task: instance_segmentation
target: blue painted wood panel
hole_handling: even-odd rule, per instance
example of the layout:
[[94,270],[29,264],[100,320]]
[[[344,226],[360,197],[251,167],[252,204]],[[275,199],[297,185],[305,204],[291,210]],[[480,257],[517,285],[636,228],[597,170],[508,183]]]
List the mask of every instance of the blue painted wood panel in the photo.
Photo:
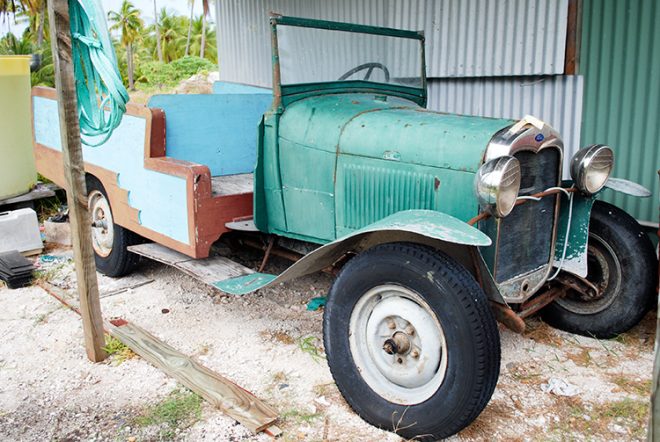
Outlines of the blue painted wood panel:
[[166,129],[166,156],[209,166],[212,176],[218,176],[253,172],[256,161],[257,139],[258,132],[257,128],[263,114],[271,106],[272,96],[267,94],[210,94],[206,95],[156,95],[149,100],[149,107],[162,109],[165,113]]
[[[188,230],[186,181],[182,178],[144,169],[144,150],[146,123],[144,118],[128,115],[124,115],[121,123],[106,143],[98,147],[83,146],[83,157],[86,162],[114,172],[118,174],[118,186],[128,191],[128,204],[138,210],[140,224],[152,230],[186,244],[190,244]],[[61,152],[60,128],[57,101],[48,98],[33,96],[34,129],[36,142]]]

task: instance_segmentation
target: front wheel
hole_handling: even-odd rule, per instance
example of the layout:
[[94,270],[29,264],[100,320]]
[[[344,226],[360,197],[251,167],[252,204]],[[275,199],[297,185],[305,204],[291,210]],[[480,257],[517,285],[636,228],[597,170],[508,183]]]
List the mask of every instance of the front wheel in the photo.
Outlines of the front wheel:
[[499,334],[485,294],[465,268],[442,253],[426,247],[405,243],[392,243],[374,247],[348,262],[333,285],[328,298],[324,318],[324,342],[332,375],[345,399],[362,418],[375,426],[395,432],[406,438],[437,439],[455,434],[469,424],[480,414],[492,395],[499,375],[500,355]]
[[588,268],[586,283],[595,289],[585,293],[569,289],[566,296],[555,301],[542,311],[542,317],[550,324],[565,331],[598,338],[611,338],[630,329],[637,324],[653,305],[657,275],[657,260],[651,241],[635,219],[617,207],[601,201],[596,201],[591,214],[587,254]]

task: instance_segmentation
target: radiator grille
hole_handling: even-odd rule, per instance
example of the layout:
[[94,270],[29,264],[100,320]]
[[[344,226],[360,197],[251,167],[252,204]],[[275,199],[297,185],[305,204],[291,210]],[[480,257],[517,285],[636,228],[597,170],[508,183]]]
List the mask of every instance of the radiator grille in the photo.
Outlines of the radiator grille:
[[[506,281],[514,277],[542,267],[548,264],[552,247],[552,242],[555,214],[555,205],[557,196],[548,196],[537,202],[529,202],[515,207],[510,215],[500,220],[495,279],[499,283]],[[558,149],[548,148],[537,153],[526,151],[517,152],[514,156],[520,161],[521,171],[521,186],[520,195],[529,195],[540,192],[558,184],[558,174],[560,157]]]
[[350,229],[358,229],[366,225],[377,221],[387,216],[402,210],[419,209],[426,209],[431,210],[436,208],[436,177],[432,175],[416,172],[352,164],[348,164],[343,168],[345,197],[343,207],[343,227]]

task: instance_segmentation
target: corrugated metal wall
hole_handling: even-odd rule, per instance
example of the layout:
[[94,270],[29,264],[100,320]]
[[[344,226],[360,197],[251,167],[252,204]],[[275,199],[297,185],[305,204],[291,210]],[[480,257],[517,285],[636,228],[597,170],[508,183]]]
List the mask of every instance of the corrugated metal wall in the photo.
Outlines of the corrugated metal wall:
[[584,112],[582,138],[584,143],[607,143],[615,150],[615,176],[636,181],[653,190],[653,197],[645,199],[635,198],[612,192],[607,195],[608,199],[638,219],[656,223],[658,218],[658,199],[660,195],[656,170],[660,167],[660,3],[656,0],[583,0],[583,23],[580,71],[585,77]]
[[386,26],[388,1],[377,0],[216,0],[217,41],[219,68],[221,80],[267,87],[271,87],[272,81],[271,48],[270,42],[269,19],[270,12],[303,17]]
[[548,76],[544,77],[523,77],[464,79],[434,79],[429,81],[429,108],[446,112],[463,114],[517,119],[529,114],[536,116],[554,127],[561,134],[565,144],[564,156],[565,160],[564,175],[568,176],[567,160],[580,148],[580,118],[582,111],[583,80],[581,76]]
[[424,30],[427,38],[428,77],[471,77],[514,76],[563,73],[568,5],[568,0],[507,0],[501,1],[479,0],[390,0],[387,26],[396,28]]
[[218,0],[216,4],[217,12],[217,35],[221,78],[230,81],[238,81],[270,87],[270,42],[268,30],[268,13],[273,11],[288,15],[343,21],[425,31],[427,38],[427,76],[431,78],[448,77],[477,77],[562,74],[564,65],[568,0],[506,0],[495,2],[490,0],[245,0]]
[[582,115],[582,77],[554,75],[563,73],[568,9],[568,0],[509,0],[496,2],[488,0],[218,0],[216,4],[220,79],[271,87],[270,41],[268,27],[268,14],[272,10],[283,14],[418,30],[423,28],[427,37],[427,75],[429,79],[429,108],[442,111],[495,117],[520,118],[527,114],[537,116],[555,127],[562,135],[566,144],[565,163],[578,148]]

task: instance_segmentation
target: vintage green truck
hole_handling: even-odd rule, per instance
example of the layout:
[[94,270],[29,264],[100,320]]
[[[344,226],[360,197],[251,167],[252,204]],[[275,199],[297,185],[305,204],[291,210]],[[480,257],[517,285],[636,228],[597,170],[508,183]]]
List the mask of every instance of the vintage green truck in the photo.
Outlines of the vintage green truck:
[[[538,312],[551,324],[571,332],[608,339],[634,326],[651,307],[655,293],[657,261],[651,242],[636,221],[616,207],[595,199],[604,186],[642,196],[647,192],[632,183],[610,178],[614,152],[605,145],[589,145],[570,158],[571,180],[562,178],[563,144],[557,131],[531,116],[518,121],[447,114],[427,110],[423,33],[272,15],[273,90],[219,83],[215,95],[154,97],[148,107],[132,106],[106,145],[84,148],[97,266],[112,277],[128,272],[150,244],[138,244],[147,239],[192,262],[212,256],[211,245],[229,233],[266,246],[266,256],[277,246],[310,251],[278,277],[248,270],[221,275],[227,265],[207,268],[207,281],[225,292],[241,294],[331,266],[340,271],[328,295],[324,316],[324,343],[331,372],[347,402],[366,421],[409,438],[431,439],[451,436],[472,422],[484,409],[495,389],[500,369],[500,342],[496,318],[517,332],[524,329],[523,318]],[[33,91],[35,150],[39,171],[57,182],[62,182],[57,113],[52,91],[38,88]]]

